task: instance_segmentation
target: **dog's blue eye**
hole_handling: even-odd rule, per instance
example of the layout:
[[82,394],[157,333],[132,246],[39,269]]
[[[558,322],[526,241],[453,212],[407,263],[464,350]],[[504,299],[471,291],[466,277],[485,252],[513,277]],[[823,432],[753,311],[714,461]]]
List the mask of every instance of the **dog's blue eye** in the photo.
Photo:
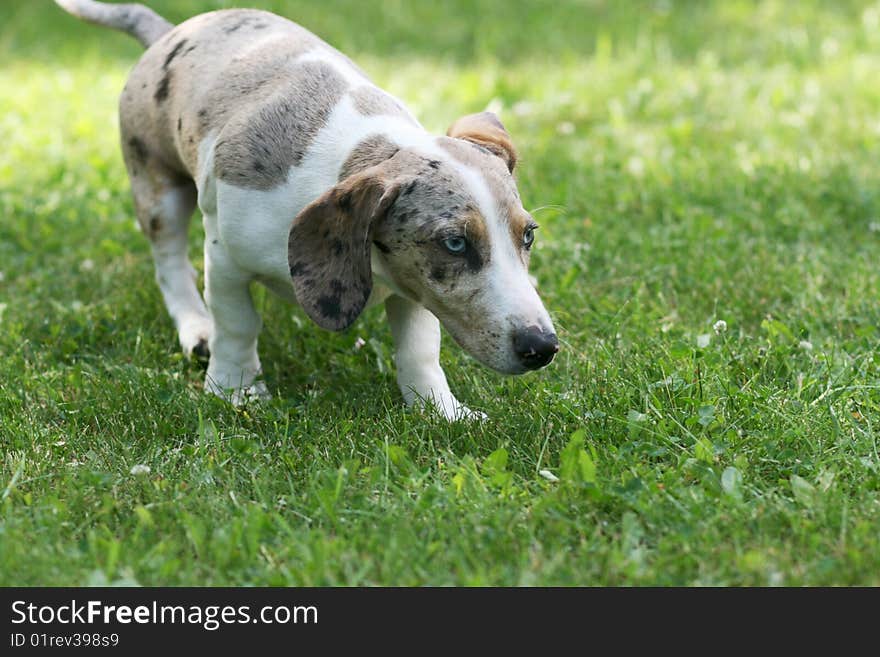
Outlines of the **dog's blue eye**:
[[534,227],[529,227],[525,232],[523,238],[523,244],[526,249],[529,249],[532,245],[534,241]]
[[443,240],[443,245],[450,253],[457,254],[461,254],[466,250],[467,242],[464,237],[457,236],[453,237],[449,237]]

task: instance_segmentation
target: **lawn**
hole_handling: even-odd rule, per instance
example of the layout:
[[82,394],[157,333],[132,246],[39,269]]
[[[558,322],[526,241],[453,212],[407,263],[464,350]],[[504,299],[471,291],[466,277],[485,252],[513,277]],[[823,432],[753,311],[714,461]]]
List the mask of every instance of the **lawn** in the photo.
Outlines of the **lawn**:
[[[129,37],[78,22],[46,0],[2,0],[0,12],[0,585],[421,585],[880,585],[880,3],[795,1],[651,2],[456,0],[452,2],[250,1],[296,20],[351,56],[382,86],[402,99],[430,131],[441,132],[458,116],[490,107],[500,114],[522,154],[517,176],[523,201],[541,225],[531,263],[563,344],[555,363],[537,374],[508,379],[483,369],[445,337],[444,366],[458,398],[489,415],[485,423],[453,423],[405,410],[394,380],[390,332],[378,307],[341,335],[321,331],[300,310],[260,290],[256,299],[265,321],[260,350],[273,401],[236,410],[202,391],[203,367],[182,358],[154,278],[147,241],[137,230],[118,144],[116,99],[141,47]],[[148,4],[175,22],[231,2],[156,0]],[[193,221],[192,255],[201,267],[201,226]]]

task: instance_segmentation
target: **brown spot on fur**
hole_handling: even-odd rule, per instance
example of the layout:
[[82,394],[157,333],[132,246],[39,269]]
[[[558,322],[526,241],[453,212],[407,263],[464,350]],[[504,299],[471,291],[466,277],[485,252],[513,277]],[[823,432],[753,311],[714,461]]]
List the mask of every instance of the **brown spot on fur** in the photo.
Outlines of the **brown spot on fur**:
[[340,169],[338,180],[342,180],[354,174],[388,159],[398,152],[398,147],[385,136],[377,134],[366,138],[356,146]]
[[514,245],[518,251],[524,247],[524,234],[528,226],[532,220],[528,215],[521,213],[511,213],[508,224],[509,232]]
[[509,135],[497,116],[490,112],[483,112],[463,117],[454,122],[447,131],[447,136],[472,142],[485,149],[503,160],[511,173],[515,169],[517,154]]
[[485,221],[481,214],[472,208],[468,213],[465,225],[465,235],[472,244],[487,244],[489,240],[488,231]]

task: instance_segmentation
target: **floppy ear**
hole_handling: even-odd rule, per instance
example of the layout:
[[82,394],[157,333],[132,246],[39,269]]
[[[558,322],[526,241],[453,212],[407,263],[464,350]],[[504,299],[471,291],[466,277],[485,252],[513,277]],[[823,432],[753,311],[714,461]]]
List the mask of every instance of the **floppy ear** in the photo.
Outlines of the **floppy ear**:
[[453,123],[447,131],[447,136],[470,141],[487,149],[504,161],[512,174],[517,160],[517,154],[509,135],[503,125],[494,113],[487,111],[480,113],[464,116]]
[[336,331],[348,328],[363,310],[372,290],[371,261],[371,236],[373,226],[382,219],[397,196],[400,185],[390,174],[384,162],[346,179],[304,208],[293,221],[288,238],[288,263],[297,300],[312,320],[323,328]]

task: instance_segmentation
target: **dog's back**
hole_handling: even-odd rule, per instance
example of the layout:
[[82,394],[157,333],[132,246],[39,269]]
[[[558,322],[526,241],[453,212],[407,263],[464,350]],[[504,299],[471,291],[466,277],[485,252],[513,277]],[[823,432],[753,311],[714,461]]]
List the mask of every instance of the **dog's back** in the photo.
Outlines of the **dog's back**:
[[[208,134],[225,130],[226,142],[218,142],[215,166],[218,176],[234,184],[272,188],[304,152],[309,138],[356,77],[361,84],[370,84],[364,74],[347,58],[307,30],[284,18],[263,11],[234,9],[202,14],[182,23],[156,41],[136,65],[124,89],[120,101],[121,128],[126,161],[155,157],[171,168],[194,179],[198,173],[198,146]],[[374,88],[361,101],[385,113],[406,113],[392,98]]]

